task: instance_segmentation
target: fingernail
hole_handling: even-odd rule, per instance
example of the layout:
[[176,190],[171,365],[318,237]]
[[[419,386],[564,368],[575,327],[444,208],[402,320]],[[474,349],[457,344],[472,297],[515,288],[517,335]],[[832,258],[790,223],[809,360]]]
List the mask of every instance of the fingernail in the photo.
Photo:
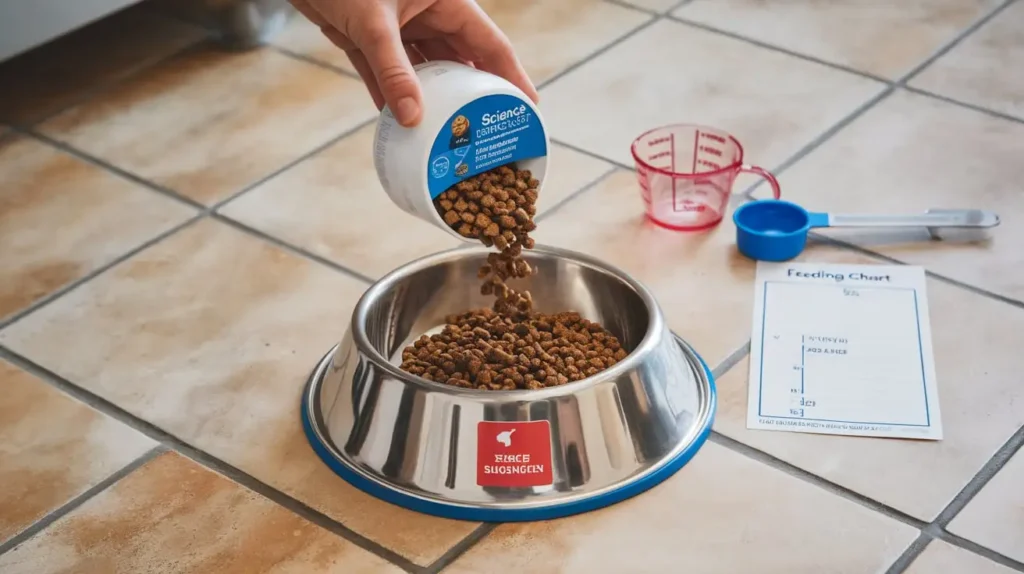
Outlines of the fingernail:
[[419,110],[419,105],[413,97],[406,96],[399,99],[396,106],[396,115],[400,123],[407,126],[411,124],[416,120]]

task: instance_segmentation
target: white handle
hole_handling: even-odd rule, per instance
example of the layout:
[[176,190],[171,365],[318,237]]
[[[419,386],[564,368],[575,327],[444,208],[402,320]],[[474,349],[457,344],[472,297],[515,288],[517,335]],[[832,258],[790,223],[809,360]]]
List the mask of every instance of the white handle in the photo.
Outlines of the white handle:
[[976,228],[985,228],[997,226],[1000,222],[998,215],[990,211],[976,210],[952,210],[930,209],[925,213],[907,215],[829,214],[829,227],[926,227],[930,228],[943,227]]

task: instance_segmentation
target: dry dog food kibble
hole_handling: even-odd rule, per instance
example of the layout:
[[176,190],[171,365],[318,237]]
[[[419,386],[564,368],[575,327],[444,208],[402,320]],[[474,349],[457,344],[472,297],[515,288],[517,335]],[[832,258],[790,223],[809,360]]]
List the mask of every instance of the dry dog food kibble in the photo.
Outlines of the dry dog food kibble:
[[527,277],[533,271],[521,255],[523,249],[533,249],[534,241],[528,234],[536,228],[533,218],[536,213],[537,189],[539,183],[528,170],[518,170],[512,165],[505,165],[464,180],[443,193],[435,201],[435,206],[446,223],[464,237],[479,239],[485,246],[498,248],[500,252],[490,255],[487,264],[480,269],[479,277],[484,280],[481,291],[485,295],[495,294],[494,310],[499,313],[529,312],[533,305],[529,293],[520,293],[505,285],[506,279]]
[[501,315],[489,309],[483,309],[448,317],[443,332],[429,337],[425,335],[403,351],[401,369],[430,380],[462,387],[495,390],[536,389],[564,384],[591,376],[615,364],[628,355],[617,339],[601,326],[580,317],[578,313],[570,312],[551,315],[533,314]]
[[530,292],[517,292],[505,283],[507,279],[527,277],[535,272],[522,256],[522,250],[534,248],[534,241],[528,234],[534,230],[538,182],[529,171],[506,165],[464,180],[440,195],[435,201],[435,207],[446,223],[464,237],[479,239],[485,246],[498,248],[499,252],[490,254],[477,275],[483,282],[480,293],[496,297],[493,307],[448,317],[441,333],[422,337],[403,351],[401,369],[430,380],[462,387],[492,390],[536,389],[564,384],[594,375],[626,357],[627,353],[615,336],[601,326],[571,312],[547,315],[534,312]]

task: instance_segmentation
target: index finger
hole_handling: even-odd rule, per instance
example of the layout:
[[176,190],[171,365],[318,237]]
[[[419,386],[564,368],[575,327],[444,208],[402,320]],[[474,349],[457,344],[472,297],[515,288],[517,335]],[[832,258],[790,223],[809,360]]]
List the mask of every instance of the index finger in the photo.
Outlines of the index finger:
[[469,60],[473,61],[477,68],[502,77],[514,84],[536,103],[539,99],[539,94],[516,56],[512,45],[506,36],[482,9],[474,2],[469,2],[469,11],[466,18],[456,29],[449,39],[449,43]]
[[420,85],[408,53],[402,41],[397,20],[389,17],[386,13],[379,12],[352,33],[351,38],[363,54],[376,79],[377,84],[388,106],[402,125],[409,127],[416,125],[420,121],[422,113]]

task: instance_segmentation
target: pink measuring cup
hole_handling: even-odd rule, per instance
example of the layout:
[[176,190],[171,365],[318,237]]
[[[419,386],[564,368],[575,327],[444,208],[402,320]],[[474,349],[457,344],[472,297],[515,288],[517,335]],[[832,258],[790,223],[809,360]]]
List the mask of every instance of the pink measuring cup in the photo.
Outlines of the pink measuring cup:
[[713,128],[696,125],[678,124],[657,128],[644,133],[633,142],[631,148],[648,218],[659,225],[673,230],[696,231],[711,228],[721,221],[727,208],[734,181],[741,172],[755,173],[770,183],[775,200],[781,197],[780,184],[771,173],[763,168],[743,163],[743,148],[738,140],[726,132]]

